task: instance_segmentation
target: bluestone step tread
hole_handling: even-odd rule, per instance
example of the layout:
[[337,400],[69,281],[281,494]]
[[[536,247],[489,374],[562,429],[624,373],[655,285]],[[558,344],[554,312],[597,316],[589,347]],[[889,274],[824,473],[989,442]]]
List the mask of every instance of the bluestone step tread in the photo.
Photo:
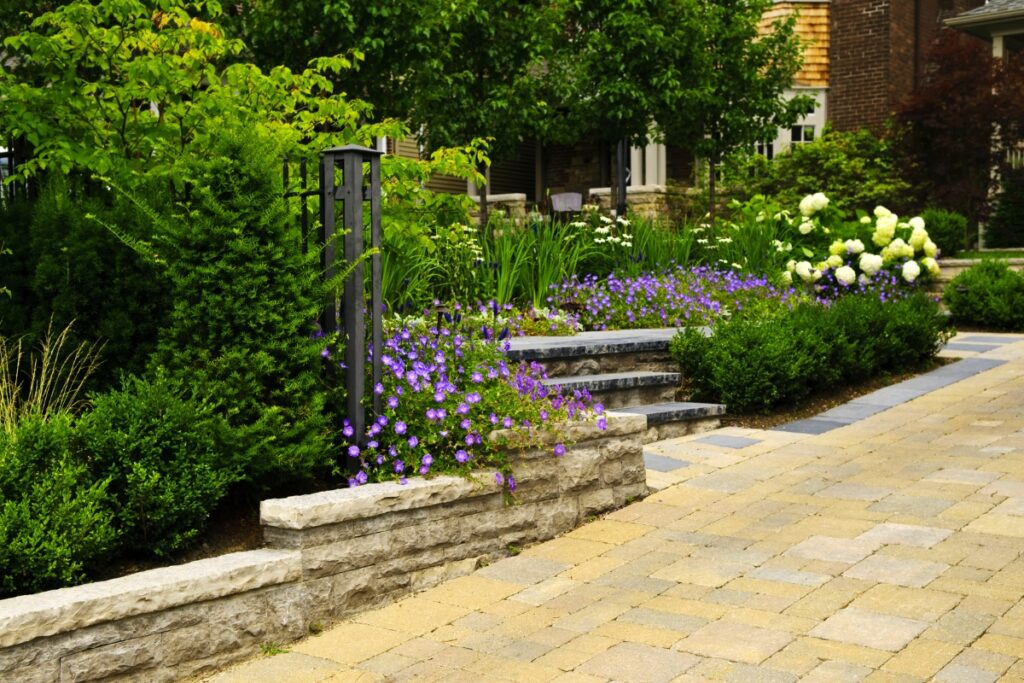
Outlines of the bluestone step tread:
[[557,337],[547,337],[533,336],[513,338],[510,342],[509,358],[513,360],[534,360],[538,361],[588,356],[644,352],[649,351],[666,351],[672,338],[678,333],[677,329],[672,328],[654,329],[582,332],[575,336]]
[[681,381],[681,373],[644,371],[630,371],[624,372],[574,376],[570,377],[555,377],[543,380],[544,384],[551,386],[558,385],[565,389],[586,387],[590,392],[641,387],[672,385],[677,384]]
[[664,423],[721,416],[726,414],[726,406],[722,404],[714,404],[691,402],[666,402],[639,406],[614,408],[615,412],[634,414],[641,414],[647,416],[649,426]]

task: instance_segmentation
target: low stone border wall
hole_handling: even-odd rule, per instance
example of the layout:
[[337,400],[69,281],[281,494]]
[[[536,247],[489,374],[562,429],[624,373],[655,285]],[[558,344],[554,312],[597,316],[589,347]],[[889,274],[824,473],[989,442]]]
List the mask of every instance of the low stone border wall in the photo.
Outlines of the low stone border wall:
[[262,502],[261,515],[268,547],[136,574],[112,580],[0,601],[0,679],[27,683],[107,680],[172,681],[228,664],[257,652],[260,644],[289,642],[308,634],[311,624],[327,622],[473,571],[483,559],[499,555],[510,546],[548,539],[575,527],[587,517],[621,505],[647,492],[641,440],[647,425],[644,415],[608,414],[608,430],[598,431],[593,423],[568,426],[557,439],[575,442],[560,459],[553,456],[550,448],[527,450],[515,456],[516,504],[509,506],[490,472],[471,479],[443,476],[401,484],[385,483]]
[[[969,268],[973,266],[981,263],[982,259],[973,259],[943,258],[939,260],[940,274],[934,279],[943,287],[957,275]],[[1012,270],[1021,271],[1024,267],[1024,258],[1011,258],[1006,260]]]

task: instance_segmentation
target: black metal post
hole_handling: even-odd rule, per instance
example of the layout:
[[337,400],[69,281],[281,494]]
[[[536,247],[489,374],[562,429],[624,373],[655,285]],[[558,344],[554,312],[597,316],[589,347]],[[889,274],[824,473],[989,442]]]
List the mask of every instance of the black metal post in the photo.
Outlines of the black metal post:
[[[321,262],[321,269],[326,280],[331,281],[335,274],[335,209],[334,192],[335,158],[325,153],[321,160],[320,168],[321,218],[320,226]],[[337,331],[337,302],[334,292],[328,292],[321,316],[321,327],[324,334],[329,335]]]
[[[379,249],[381,242],[381,216],[380,151],[360,146],[349,145],[325,150],[321,164],[321,208],[323,219],[322,236],[324,240],[325,277],[333,278],[335,252],[330,241],[334,234],[335,200],[342,200],[344,225],[343,254],[346,262],[356,264],[344,284],[341,305],[341,332],[345,347],[344,352],[348,418],[360,441],[364,438],[367,423],[364,402],[366,391],[366,370],[365,269],[362,260],[366,247],[364,232],[364,201],[370,201],[370,247]],[[381,349],[383,344],[382,321],[382,276],[380,254],[371,255],[371,294],[369,308],[371,316],[371,377],[374,386],[382,379]],[[335,319],[337,304],[335,296],[330,294],[325,318]],[[364,165],[367,161],[370,166],[370,184],[364,193]],[[337,165],[342,167],[341,185],[334,187],[334,172]],[[359,466],[358,458],[349,457],[347,463],[349,470],[354,472]],[[381,397],[374,392],[373,405],[376,412],[381,410]]]

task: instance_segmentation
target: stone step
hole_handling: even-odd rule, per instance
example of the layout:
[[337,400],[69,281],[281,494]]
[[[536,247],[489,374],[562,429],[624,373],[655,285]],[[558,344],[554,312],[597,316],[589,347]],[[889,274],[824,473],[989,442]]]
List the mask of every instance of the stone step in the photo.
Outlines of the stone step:
[[713,404],[690,402],[666,402],[661,403],[615,408],[616,412],[643,415],[647,417],[647,431],[643,438],[645,443],[718,429],[721,423],[720,418],[726,414],[726,406],[722,404]]
[[670,340],[677,334],[677,329],[643,329],[639,330],[602,331],[583,332],[573,337],[521,337],[510,340],[509,359],[517,361],[536,361],[543,366],[550,377],[569,377],[581,375],[597,375],[632,371],[671,372],[677,368],[668,351]]
[[623,406],[640,406],[671,401],[681,380],[681,373],[638,370],[567,377],[551,377],[543,382],[549,386],[559,385],[563,390],[587,389],[597,402],[601,403],[607,408],[616,409]]

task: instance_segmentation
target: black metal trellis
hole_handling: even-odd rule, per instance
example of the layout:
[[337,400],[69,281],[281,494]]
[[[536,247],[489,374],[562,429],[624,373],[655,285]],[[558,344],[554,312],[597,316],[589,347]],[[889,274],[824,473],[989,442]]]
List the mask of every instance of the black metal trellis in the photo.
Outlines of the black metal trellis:
[[[357,437],[362,438],[366,430],[366,360],[367,356],[365,282],[365,254],[367,246],[364,225],[364,203],[369,202],[369,247],[375,251],[370,257],[370,326],[371,390],[382,381],[381,350],[383,346],[382,316],[381,211],[381,186],[380,163],[381,151],[356,145],[349,145],[324,150],[321,155],[318,189],[308,189],[306,161],[300,163],[300,190],[286,195],[300,197],[302,204],[302,228],[303,250],[308,248],[309,222],[307,201],[310,196],[320,196],[320,222],[318,238],[323,276],[328,282],[333,281],[339,271],[337,259],[337,235],[338,201],[342,202],[342,254],[345,264],[354,264],[344,283],[340,303],[335,291],[329,292],[319,321],[324,334],[339,333],[344,344],[345,385],[347,394],[346,412]],[[373,390],[373,411],[381,412],[381,396]],[[350,471],[358,470],[359,459],[349,456],[346,463]],[[288,164],[286,160],[284,175],[286,187],[288,182]],[[367,185],[366,166],[370,172]]]

